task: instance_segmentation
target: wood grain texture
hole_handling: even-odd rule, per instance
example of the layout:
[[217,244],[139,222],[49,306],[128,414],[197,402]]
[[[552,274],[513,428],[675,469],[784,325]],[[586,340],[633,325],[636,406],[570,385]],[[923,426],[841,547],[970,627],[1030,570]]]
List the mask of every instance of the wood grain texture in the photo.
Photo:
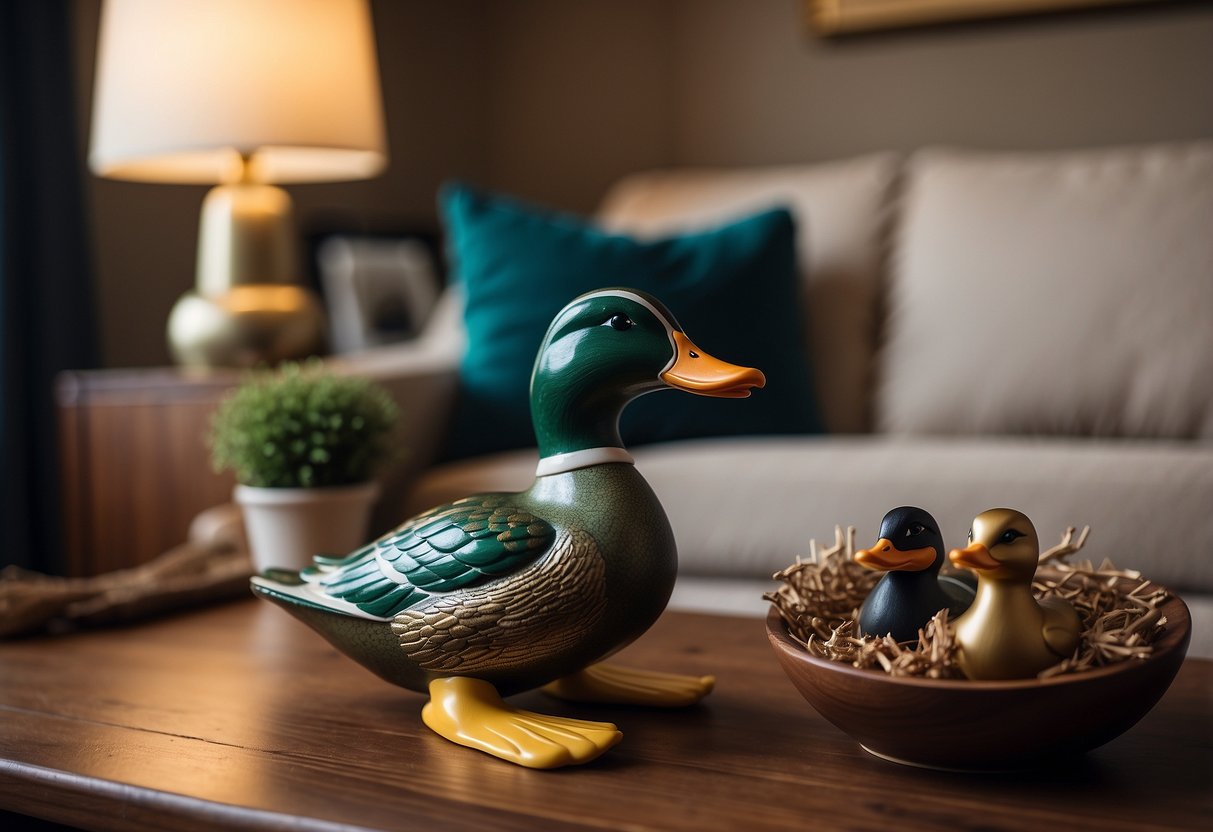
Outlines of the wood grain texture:
[[70,576],[88,576],[146,563],[185,540],[191,521],[200,511],[230,501],[234,481],[230,474],[213,473],[205,440],[211,416],[221,397],[239,378],[227,370],[204,374],[158,369],[138,371],[95,371],[62,373],[57,384],[67,570]]
[[1094,828],[1120,830],[1199,828],[1213,812],[1212,662],[1188,661],[1160,704],[1127,734],[1088,755],[1039,771],[987,777],[904,768],[873,758],[807,706],[776,664],[760,620],[667,613],[648,634],[618,657],[621,664],[718,677],[717,689],[703,704],[687,711],[572,705],[529,692],[511,701],[543,712],[616,722],[625,734],[622,744],[589,766],[552,772],[526,770],[445,742],[421,725],[422,697],[379,681],[281,610],[250,599],[135,627],[0,643],[0,808],[92,829],[338,828],[527,829],[783,829]]

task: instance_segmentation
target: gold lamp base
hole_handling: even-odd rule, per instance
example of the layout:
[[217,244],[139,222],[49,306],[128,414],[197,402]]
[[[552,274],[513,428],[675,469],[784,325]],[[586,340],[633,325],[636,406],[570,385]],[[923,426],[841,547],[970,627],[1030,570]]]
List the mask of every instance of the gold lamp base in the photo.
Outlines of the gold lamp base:
[[[173,308],[168,324],[168,343],[176,363],[191,367],[251,367],[321,354],[325,346],[327,321],[316,293],[295,281],[297,270],[291,199],[284,189],[243,179],[239,182],[212,188],[204,201],[200,224],[196,291],[185,294]],[[249,169],[244,164],[242,177],[246,177]]]
[[315,294],[303,286],[286,284],[251,284],[235,286],[220,295],[203,295],[193,292],[187,293],[175,305],[168,321],[168,342],[176,362],[187,367],[251,367],[320,354],[325,346],[326,318]]

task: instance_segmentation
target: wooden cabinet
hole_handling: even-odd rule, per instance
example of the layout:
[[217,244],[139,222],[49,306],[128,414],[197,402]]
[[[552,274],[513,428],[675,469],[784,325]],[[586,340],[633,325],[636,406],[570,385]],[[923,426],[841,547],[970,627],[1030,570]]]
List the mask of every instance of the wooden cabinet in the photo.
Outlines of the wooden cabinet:
[[185,540],[192,519],[202,510],[231,500],[232,476],[212,471],[206,437],[210,418],[223,393],[239,381],[237,372],[192,373],[173,369],[69,371],[59,377],[56,391],[60,425],[66,558],[68,573],[81,577],[144,563]]
[[[60,425],[66,560],[68,575],[87,576],[145,563],[186,540],[191,522],[201,511],[231,501],[234,480],[230,473],[216,474],[211,467],[207,436],[212,414],[225,393],[240,382],[244,374],[237,370],[158,369],[70,371],[60,375],[56,389]],[[403,449],[398,462],[379,476],[382,494],[372,518],[372,532],[378,535],[400,522],[407,495],[417,475],[432,463],[438,453],[456,391],[455,359],[442,350],[417,349],[399,348],[327,360],[333,372],[362,375],[382,384],[402,412],[397,441]]]

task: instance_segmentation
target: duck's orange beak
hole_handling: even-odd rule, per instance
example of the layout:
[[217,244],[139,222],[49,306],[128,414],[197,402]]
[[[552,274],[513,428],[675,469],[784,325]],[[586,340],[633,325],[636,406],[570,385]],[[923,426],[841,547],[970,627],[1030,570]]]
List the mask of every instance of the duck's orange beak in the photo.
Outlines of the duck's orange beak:
[[909,550],[897,550],[889,539],[882,538],[869,549],[861,549],[855,553],[854,560],[866,568],[884,571],[920,571],[929,567],[935,560],[936,550],[931,547]]
[[963,568],[984,571],[994,570],[999,568],[1003,565],[992,557],[987,547],[980,543],[973,543],[961,549],[954,549],[949,552],[949,558],[953,565]]
[[699,349],[681,331],[674,331],[673,336],[677,350],[674,364],[659,376],[663,381],[673,387],[700,395],[731,398],[744,398],[749,396],[751,388],[761,388],[765,386],[765,375],[757,369],[730,364],[715,358]]

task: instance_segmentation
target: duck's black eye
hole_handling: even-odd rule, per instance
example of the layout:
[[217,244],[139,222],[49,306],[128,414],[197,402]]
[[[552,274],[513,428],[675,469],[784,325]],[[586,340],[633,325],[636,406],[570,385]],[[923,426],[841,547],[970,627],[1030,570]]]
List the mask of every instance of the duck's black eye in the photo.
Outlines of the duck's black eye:
[[973,532],[971,528],[968,532],[968,542],[971,543],[973,542]]
[[610,326],[617,331],[625,331],[631,329],[634,325],[633,321],[625,314],[615,314],[609,321]]
[[1024,533],[1018,531],[1014,529],[1008,529],[1001,534],[998,539],[998,543],[1007,544],[1012,543],[1019,538],[1024,537]]
[[921,534],[925,531],[925,526],[919,523],[913,523],[906,530],[906,537],[912,537]]

